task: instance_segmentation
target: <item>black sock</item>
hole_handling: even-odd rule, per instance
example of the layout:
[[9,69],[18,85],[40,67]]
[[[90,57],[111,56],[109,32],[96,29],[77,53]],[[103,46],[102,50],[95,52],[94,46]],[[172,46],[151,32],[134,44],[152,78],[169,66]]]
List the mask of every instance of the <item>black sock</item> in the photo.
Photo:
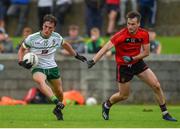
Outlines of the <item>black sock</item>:
[[106,101],[107,106],[111,107],[112,105],[112,104],[109,99]]
[[163,115],[166,115],[168,113],[167,109],[166,104],[162,104],[164,105],[160,105],[160,109],[161,109]]

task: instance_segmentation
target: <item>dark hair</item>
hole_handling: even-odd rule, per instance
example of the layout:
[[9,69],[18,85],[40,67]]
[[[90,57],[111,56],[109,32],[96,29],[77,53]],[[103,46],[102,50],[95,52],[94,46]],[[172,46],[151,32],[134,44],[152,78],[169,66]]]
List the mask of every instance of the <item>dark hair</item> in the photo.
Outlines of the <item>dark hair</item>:
[[137,18],[137,21],[140,22],[141,20],[141,14],[139,12],[135,11],[130,11],[132,12],[128,12],[128,14],[126,16],[127,20],[129,17],[130,19]]
[[57,18],[54,16],[50,14],[48,14],[43,17],[43,22],[44,24],[47,20],[48,21],[52,23],[54,23],[55,27],[57,23]]

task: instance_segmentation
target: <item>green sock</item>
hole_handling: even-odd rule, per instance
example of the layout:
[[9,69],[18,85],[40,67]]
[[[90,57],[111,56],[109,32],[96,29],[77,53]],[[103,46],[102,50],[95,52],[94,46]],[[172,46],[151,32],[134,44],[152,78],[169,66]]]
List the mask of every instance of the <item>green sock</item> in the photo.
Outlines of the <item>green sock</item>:
[[58,98],[54,95],[50,97],[51,101],[57,105],[58,101],[59,102]]

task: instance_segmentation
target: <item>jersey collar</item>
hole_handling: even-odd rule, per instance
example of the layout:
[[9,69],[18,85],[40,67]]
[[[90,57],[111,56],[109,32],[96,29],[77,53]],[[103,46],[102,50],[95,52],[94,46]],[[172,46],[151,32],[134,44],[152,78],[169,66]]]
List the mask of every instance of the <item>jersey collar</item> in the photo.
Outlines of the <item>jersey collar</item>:
[[129,33],[128,28],[127,29],[128,34],[132,36],[136,35],[138,33],[139,29],[139,26],[135,34],[133,34]]
[[51,36],[47,37],[42,34],[42,31],[40,31],[40,36],[45,39],[47,39]]

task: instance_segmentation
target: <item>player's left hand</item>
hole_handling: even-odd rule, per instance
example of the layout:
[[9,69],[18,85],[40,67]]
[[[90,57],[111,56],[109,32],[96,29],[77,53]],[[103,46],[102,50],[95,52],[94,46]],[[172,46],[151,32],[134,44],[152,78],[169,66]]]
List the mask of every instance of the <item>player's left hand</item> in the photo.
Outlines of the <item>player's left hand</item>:
[[133,61],[133,58],[130,56],[123,56],[123,60],[127,63],[129,63]]
[[86,57],[83,56],[78,54],[78,52],[75,57],[77,59],[83,62],[87,61]]

